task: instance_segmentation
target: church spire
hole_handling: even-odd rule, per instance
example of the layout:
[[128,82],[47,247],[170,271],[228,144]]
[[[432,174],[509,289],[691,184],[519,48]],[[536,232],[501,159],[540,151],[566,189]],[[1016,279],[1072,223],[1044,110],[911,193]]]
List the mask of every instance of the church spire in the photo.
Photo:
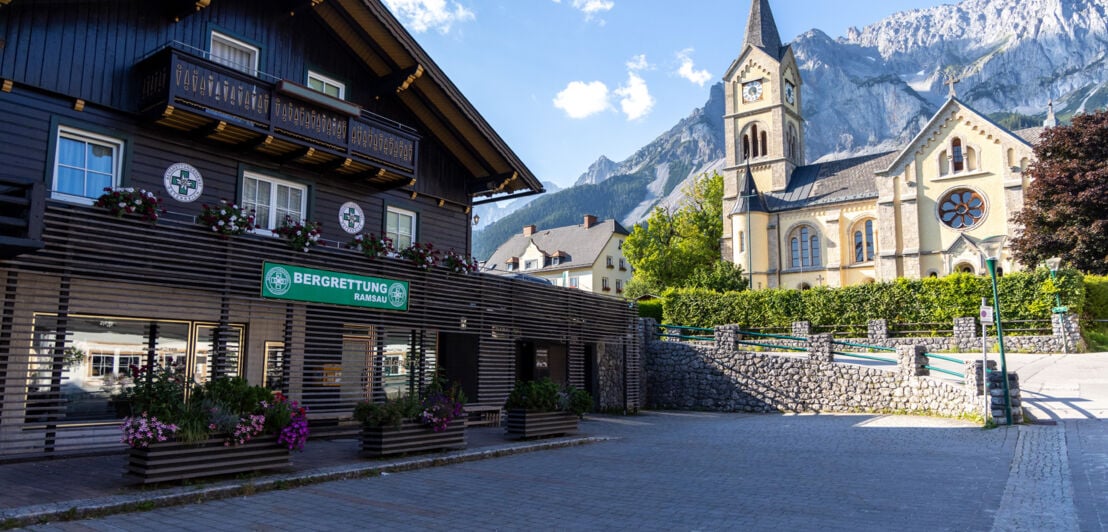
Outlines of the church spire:
[[1051,128],[1056,127],[1058,123],[1054,111],[1053,102],[1051,98],[1048,104],[1048,111],[1042,127]]
[[761,49],[775,59],[780,61],[782,44],[769,4],[768,0],[753,0],[746,31],[745,43]]

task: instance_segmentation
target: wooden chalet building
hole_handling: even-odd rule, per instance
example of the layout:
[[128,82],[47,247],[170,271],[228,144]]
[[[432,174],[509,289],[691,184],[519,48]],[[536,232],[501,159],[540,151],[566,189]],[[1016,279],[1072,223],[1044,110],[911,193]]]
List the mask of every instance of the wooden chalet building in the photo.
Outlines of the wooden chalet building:
[[[472,404],[502,405],[515,380],[545,376],[589,389],[604,407],[638,408],[638,346],[635,308],[622,300],[483,274],[457,274],[439,266],[423,271],[400,258],[369,258],[347,245],[357,233],[390,235],[402,246],[418,241],[469,255],[472,232],[470,211],[473,204],[543,191],[537,179],[378,0],[0,0],[0,347],[0,459],[120,447],[112,395],[128,384],[128,367],[152,362],[182,364],[196,381],[236,374],[285,392],[309,406],[313,423],[324,424],[349,416],[355,401],[398,393],[427,378],[435,367],[462,385]],[[155,224],[93,206],[105,187],[133,187],[157,193],[165,211]],[[223,199],[256,209],[258,232],[222,238],[197,221],[204,207]],[[322,223],[322,245],[303,253],[273,235],[285,216]]]

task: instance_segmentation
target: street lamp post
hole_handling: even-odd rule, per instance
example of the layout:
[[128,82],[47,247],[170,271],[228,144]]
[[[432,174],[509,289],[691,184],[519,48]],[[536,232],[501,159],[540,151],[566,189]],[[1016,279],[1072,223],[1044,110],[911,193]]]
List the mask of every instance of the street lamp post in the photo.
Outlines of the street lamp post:
[[1003,336],[1001,312],[997,285],[996,266],[999,259],[1006,239],[1006,235],[987,238],[976,244],[984,256],[990,274],[993,294],[995,324],[997,329],[998,345],[1004,397],[1006,423],[1011,427],[1012,419],[1011,402]]
[[753,179],[749,160],[748,159],[743,185],[744,189],[742,198],[746,200],[745,211],[745,248],[747,260],[748,285],[747,289],[753,291],[752,252],[751,245],[752,241],[751,228],[751,212],[752,202],[756,195],[752,189],[746,188],[753,183]]
[[1063,352],[1068,354],[1068,331],[1066,330],[1065,315],[1068,309],[1062,306],[1060,299],[1060,291],[1057,284],[1057,270],[1059,269],[1062,259],[1058,257],[1053,257],[1046,260],[1045,263],[1050,272],[1052,282],[1055,286],[1055,294],[1056,305],[1052,310],[1052,314],[1058,314],[1060,323],[1062,330]]

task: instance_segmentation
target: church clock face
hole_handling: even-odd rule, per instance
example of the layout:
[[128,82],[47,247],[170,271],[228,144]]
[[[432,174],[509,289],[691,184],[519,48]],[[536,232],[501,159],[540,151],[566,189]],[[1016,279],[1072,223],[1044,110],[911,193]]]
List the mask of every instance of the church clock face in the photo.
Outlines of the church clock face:
[[785,99],[787,103],[791,105],[795,103],[796,90],[793,84],[789,82],[786,82],[785,87]]
[[761,99],[763,88],[761,81],[753,81],[742,84],[742,93],[744,102],[753,102]]

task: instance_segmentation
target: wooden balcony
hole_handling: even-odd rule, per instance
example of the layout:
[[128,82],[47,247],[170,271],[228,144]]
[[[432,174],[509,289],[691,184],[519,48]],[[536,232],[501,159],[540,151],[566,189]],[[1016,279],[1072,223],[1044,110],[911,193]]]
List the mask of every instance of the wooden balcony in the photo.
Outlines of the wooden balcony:
[[0,259],[10,258],[40,249],[44,246],[42,238],[45,203],[43,182],[39,180],[0,177]]
[[382,190],[406,185],[414,178],[420,138],[414,129],[365,111],[355,104],[328,96],[287,80],[270,81],[227,67],[186,51],[168,47],[136,64],[136,78],[139,83],[139,108],[141,115],[155,123],[179,130],[190,136],[230,145],[239,150],[259,152],[282,162],[299,164],[325,172],[361,179]]

